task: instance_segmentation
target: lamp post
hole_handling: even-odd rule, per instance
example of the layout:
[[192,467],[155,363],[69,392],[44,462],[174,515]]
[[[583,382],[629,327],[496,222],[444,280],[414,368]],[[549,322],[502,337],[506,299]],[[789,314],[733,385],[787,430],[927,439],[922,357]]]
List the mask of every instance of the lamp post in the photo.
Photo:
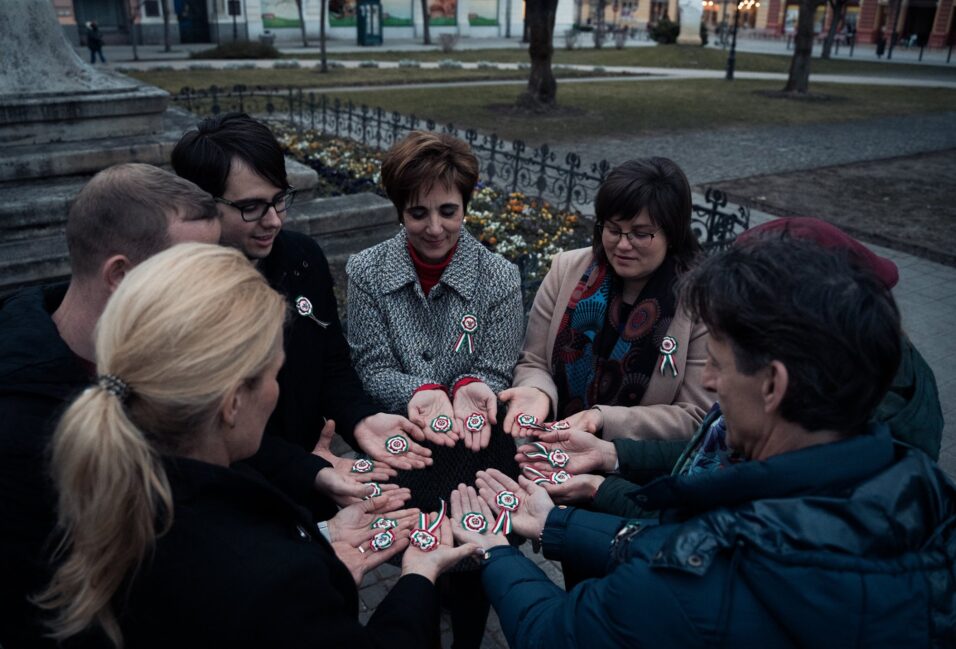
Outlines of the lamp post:
[[740,2],[738,1],[735,11],[731,46],[727,62],[726,73],[726,80],[734,80],[735,56],[736,44],[739,21]]

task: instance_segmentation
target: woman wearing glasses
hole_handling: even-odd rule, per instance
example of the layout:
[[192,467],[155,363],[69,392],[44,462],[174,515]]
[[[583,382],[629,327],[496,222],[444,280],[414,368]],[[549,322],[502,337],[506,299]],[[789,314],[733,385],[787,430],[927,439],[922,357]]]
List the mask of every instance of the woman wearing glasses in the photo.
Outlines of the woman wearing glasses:
[[564,420],[574,429],[583,429],[610,439],[672,440],[689,438],[713,401],[701,386],[701,375],[706,357],[704,325],[690,321],[677,303],[675,287],[678,277],[691,266],[701,249],[691,229],[691,192],[685,173],[673,162],[665,157],[631,160],[614,169],[601,186],[595,200],[596,220],[592,247],[557,254],[534,300],[524,346],[516,369],[513,387],[500,396],[510,404],[504,429],[517,437],[536,432],[517,421],[519,414],[529,415],[539,421]]

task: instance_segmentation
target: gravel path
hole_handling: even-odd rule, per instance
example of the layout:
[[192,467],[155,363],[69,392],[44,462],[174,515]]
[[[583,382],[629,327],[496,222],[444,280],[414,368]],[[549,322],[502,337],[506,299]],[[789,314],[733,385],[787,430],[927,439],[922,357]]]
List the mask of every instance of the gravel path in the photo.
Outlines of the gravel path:
[[956,147],[956,110],[951,112],[901,117],[886,117],[842,123],[772,126],[687,132],[669,135],[604,138],[592,139],[560,146],[562,150],[576,151],[585,161],[592,162],[606,158],[613,166],[633,157],[657,155],[672,158],[685,169],[692,186],[762,174],[777,173],[944,150]]

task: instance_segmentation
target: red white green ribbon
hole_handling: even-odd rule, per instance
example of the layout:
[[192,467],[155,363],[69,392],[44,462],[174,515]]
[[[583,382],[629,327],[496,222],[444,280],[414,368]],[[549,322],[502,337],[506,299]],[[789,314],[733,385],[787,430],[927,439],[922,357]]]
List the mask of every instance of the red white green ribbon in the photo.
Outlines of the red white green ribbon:
[[328,328],[331,323],[320,320],[314,315],[311,301],[307,298],[303,296],[300,296],[295,299],[295,307],[300,316],[308,317],[324,328]]
[[530,452],[525,452],[525,456],[529,458],[538,458],[546,460],[553,468],[562,468],[566,466],[570,460],[569,456],[563,449],[557,448],[550,450],[540,442],[534,442],[532,445],[538,450]]
[[363,500],[367,500],[381,495],[382,491],[381,487],[378,483],[374,482],[370,482],[366,484],[372,488],[372,492],[368,495],[363,498]]
[[427,520],[427,516],[424,512],[420,513],[418,527],[410,533],[410,541],[412,545],[425,552],[429,552],[435,549],[438,545],[439,540],[436,532],[445,518],[446,512],[446,505],[443,499],[441,502],[440,509],[434,521],[429,524]]
[[485,417],[479,413],[473,413],[466,419],[466,429],[473,432],[480,432],[485,424]]
[[662,340],[659,350],[662,356],[659,367],[660,373],[664,376],[666,368],[670,367],[673,378],[678,376],[678,370],[673,357],[678,347],[678,341],[673,337],[669,336],[665,336]]
[[405,453],[408,451],[409,445],[408,440],[402,435],[395,435],[386,439],[385,444],[387,452],[393,455],[400,455]]
[[430,423],[430,428],[437,433],[446,433],[452,429],[452,422],[451,418],[443,414],[434,417]]
[[374,464],[371,460],[363,458],[358,458],[353,464],[350,472],[362,474],[372,472],[374,469]]
[[481,534],[485,533],[488,527],[487,520],[484,515],[479,512],[469,512],[464,514],[461,520],[461,524],[464,529]]
[[524,413],[519,413],[516,418],[516,422],[522,427],[531,428],[544,431],[548,428],[541,425],[535,416]]
[[538,485],[551,484],[557,485],[562,484],[571,479],[572,475],[566,471],[560,470],[556,472],[552,472],[549,476],[527,465],[523,470],[532,477],[534,483]]
[[385,529],[374,536],[369,542],[370,549],[376,552],[388,549],[393,543],[395,539],[393,532],[389,529]]
[[511,512],[516,511],[520,503],[520,499],[514,492],[503,490],[496,495],[496,503],[500,509],[493,528],[492,533],[497,534],[502,531],[507,535],[511,533],[512,529]]
[[395,519],[383,517],[378,517],[375,521],[370,524],[370,529],[380,529],[387,530],[399,527],[398,526],[398,521]]
[[470,313],[466,313],[461,317],[460,325],[462,330],[454,346],[453,352],[459,352],[467,343],[468,353],[474,353],[474,344],[472,336],[478,329],[478,321],[476,316]]

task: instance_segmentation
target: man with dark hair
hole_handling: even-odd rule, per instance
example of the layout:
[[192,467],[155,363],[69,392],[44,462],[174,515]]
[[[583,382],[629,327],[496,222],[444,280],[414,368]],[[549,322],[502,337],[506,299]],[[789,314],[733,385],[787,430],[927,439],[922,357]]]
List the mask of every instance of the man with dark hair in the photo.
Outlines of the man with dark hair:
[[725,416],[727,445],[745,461],[725,464],[720,470],[661,478],[638,490],[633,499],[647,511],[660,511],[658,519],[632,520],[570,508],[555,508],[544,490],[525,480],[520,487],[497,473],[478,474],[483,498],[492,502],[500,490],[515,491],[522,505],[511,516],[514,529],[525,537],[541,539],[547,558],[568,561],[592,576],[565,593],[529,560],[494,535],[470,535],[456,528],[456,536],[481,543],[488,551],[483,580],[511,647],[727,646],[740,647],[953,646],[956,641],[956,487],[923,452],[894,443],[885,424],[868,422],[900,363],[900,318],[891,294],[875,276],[849,263],[845,254],[796,240],[754,240],[705,261],[688,275],[682,300],[711,330],[703,384],[719,398]]
[[285,336],[286,361],[279,375],[280,399],[267,427],[267,433],[279,436],[309,451],[317,444],[324,421],[335,421],[336,429],[352,447],[399,470],[421,468],[431,463],[430,451],[406,437],[408,453],[396,455],[387,452],[386,439],[396,435],[408,435],[421,442],[426,434],[404,417],[378,412],[352,367],[349,349],[341,328],[328,263],[318,244],[306,235],[281,229],[296,192],[288,182],[283,151],[268,127],[244,114],[233,113],[203,120],[196,129],[185,134],[172,152],[172,164],[177,174],[196,183],[215,197],[222,216],[222,243],[236,248],[253,260],[274,289],[285,295],[295,310]]
[[44,454],[57,417],[70,398],[88,385],[95,373],[94,327],[109,297],[132,267],[168,246],[187,241],[216,243],[220,235],[219,216],[213,198],[190,182],[149,164],[124,164],[108,168],[94,176],[81,191],[69,211],[66,233],[73,275],[69,283],[24,289],[0,302],[0,474],[0,518],[3,522],[0,552],[0,646],[23,647],[41,643],[41,632],[35,611],[28,603],[28,596],[40,590],[49,574],[45,564],[52,548],[46,543],[54,522],[54,498],[46,476]]

